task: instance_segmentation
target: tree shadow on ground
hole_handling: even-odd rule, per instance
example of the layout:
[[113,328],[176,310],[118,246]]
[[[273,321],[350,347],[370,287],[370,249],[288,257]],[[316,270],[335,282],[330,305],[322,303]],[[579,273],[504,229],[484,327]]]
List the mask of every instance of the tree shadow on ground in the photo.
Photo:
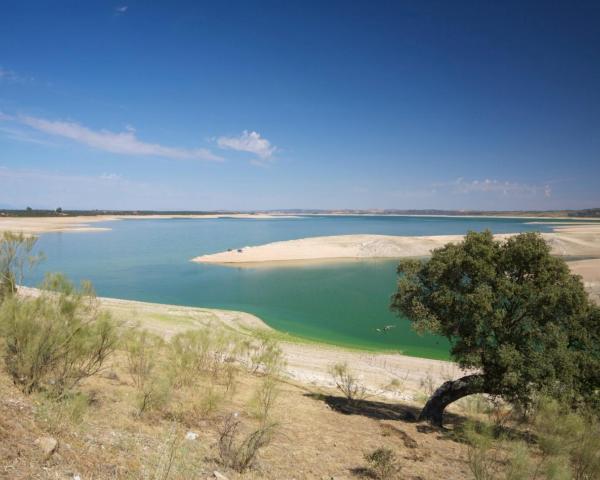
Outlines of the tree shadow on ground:
[[332,410],[349,415],[361,415],[369,418],[381,420],[399,420],[409,422],[415,422],[419,413],[419,409],[411,405],[399,404],[391,404],[379,401],[365,400],[358,400],[350,401],[344,397],[325,395],[314,393],[306,393],[305,396],[317,400],[324,401]]
[[[416,422],[421,409],[417,406],[400,403],[388,403],[380,401],[368,400],[358,400],[350,401],[345,397],[312,393],[305,393],[304,396],[325,402],[332,410],[348,415],[359,415],[378,420],[392,420],[408,422]],[[442,434],[442,436],[448,438],[446,434],[454,430],[463,423],[467,419],[463,416],[448,412],[444,413],[444,427],[440,428],[424,423],[417,426],[417,430],[421,433],[435,433]]]

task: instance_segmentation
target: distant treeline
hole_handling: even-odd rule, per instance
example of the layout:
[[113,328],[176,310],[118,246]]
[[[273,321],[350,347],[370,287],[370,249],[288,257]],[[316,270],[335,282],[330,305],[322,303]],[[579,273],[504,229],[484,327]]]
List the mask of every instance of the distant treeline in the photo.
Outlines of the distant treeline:
[[267,214],[349,214],[362,215],[366,214],[389,215],[416,215],[481,216],[512,216],[561,217],[592,218],[600,218],[600,208],[583,209],[579,210],[523,211],[482,211],[425,209],[421,210],[413,209],[409,210],[387,209],[358,210],[354,209],[338,210],[298,209],[250,211],[204,211],[182,210],[163,211],[153,210],[64,210],[60,207],[54,210],[28,208],[23,210],[9,209],[0,209],[0,216],[21,217],[87,216],[108,215],[185,215],[234,214],[245,213],[256,214],[260,213]]
[[137,215],[141,216],[150,215],[179,215],[228,214],[237,213],[239,212],[221,211],[160,211],[146,210],[142,211],[134,210],[65,210],[58,208],[54,210],[40,209],[33,209],[29,208],[24,210],[8,209],[0,209],[0,216],[17,217],[46,217],[69,216],[77,216],[122,215]]

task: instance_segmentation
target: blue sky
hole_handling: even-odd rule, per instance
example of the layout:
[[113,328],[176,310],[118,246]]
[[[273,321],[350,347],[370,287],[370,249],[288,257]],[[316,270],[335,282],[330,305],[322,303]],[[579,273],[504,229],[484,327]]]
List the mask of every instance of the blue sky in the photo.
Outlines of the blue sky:
[[419,1],[309,2],[256,1],[82,2],[4,0],[0,17],[0,207],[167,209],[394,208],[489,209],[544,209],[600,207],[600,3],[593,1],[473,2]]

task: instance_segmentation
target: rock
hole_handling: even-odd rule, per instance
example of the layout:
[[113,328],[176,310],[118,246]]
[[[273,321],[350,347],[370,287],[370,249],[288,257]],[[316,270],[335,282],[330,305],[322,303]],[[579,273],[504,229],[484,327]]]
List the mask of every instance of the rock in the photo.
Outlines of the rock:
[[219,472],[218,471],[214,471],[212,476],[218,480],[229,480],[228,478]]
[[187,440],[192,441],[197,439],[198,438],[198,434],[194,432],[190,431],[188,432],[187,432],[185,436],[185,440]]
[[49,458],[56,451],[58,447],[58,442],[55,438],[51,437],[39,437],[34,443],[41,449],[44,454],[45,458]]

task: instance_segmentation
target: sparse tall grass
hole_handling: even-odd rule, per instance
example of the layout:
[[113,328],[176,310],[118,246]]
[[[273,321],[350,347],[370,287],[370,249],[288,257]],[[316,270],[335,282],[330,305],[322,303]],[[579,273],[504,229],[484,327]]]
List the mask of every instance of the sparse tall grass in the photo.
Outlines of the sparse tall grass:
[[89,409],[89,400],[88,396],[82,393],[75,393],[65,396],[59,400],[53,397],[48,397],[45,393],[40,393],[36,399],[35,414],[36,419],[43,427],[48,432],[54,434],[61,434],[83,425]]

